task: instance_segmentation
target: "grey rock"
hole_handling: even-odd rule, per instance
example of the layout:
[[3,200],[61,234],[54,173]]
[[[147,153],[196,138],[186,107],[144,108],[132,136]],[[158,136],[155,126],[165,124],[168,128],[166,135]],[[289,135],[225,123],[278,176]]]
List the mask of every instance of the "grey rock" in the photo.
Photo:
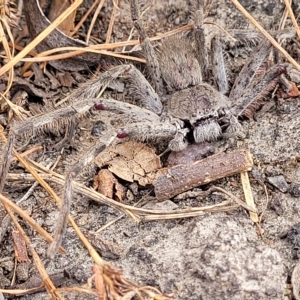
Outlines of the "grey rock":
[[268,177],[267,180],[268,182],[282,192],[285,193],[288,191],[289,187],[283,175],[280,175],[276,176]]

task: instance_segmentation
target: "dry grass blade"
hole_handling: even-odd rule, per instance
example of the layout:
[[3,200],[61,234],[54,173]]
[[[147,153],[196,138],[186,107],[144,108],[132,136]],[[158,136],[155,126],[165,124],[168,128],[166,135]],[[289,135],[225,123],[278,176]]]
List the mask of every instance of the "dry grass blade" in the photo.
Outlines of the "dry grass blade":
[[[47,232],[35,222],[35,220],[30,217],[27,213],[14,203],[10,200],[4,196],[0,194],[0,200],[3,204],[10,208],[21,217],[29,224],[31,225],[33,229],[37,231],[48,243],[52,242],[53,239],[48,232]],[[62,253],[66,253],[66,252],[61,246],[60,248],[60,252]]]
[[294,27],[297,33],[299,40],[300,38],[300,29],[296,20],[294,14],[292,10],[290,1],[288,0],[284,0],[286,7],[288,13],[292,21]]
[[110,21],[108,29],[106,36],[106,43],[109,43],[111,36],[114,23],[115,19],[116,13],[118,9],[117,5],[119,4],[119,0],[115,0],[117,1],[116,5],[114,2],[113,10],[112,12]]
[[233,3],[249,21],[261,32],[264,37],[268,39],[273,46],[299,71],[300,71],[300,66],[280,45],[255,19],[251,16],[237,0],[231,0]]
[[[286,21],[289,13],[288,14],[287,5],[286,7],[281,18],[279,25],[279,29],[283,29],[285,26]],[[293,0],[289,0],[290,5],[292,1]]]
[[90,25],[89,28],[86,39],[86,43],[88,43],[93,27],[95,22],[96,22],[98,15],[102,8],[104,4],[105,0],[101,0],[94,14]]
[[[0,32],[1,42],[3,46],[6,56],[9,61],[11,61],[14,55],[14,41],[12,33],[10,29],[10,25],[17,27],[17,18],[15,15],[16,11],[11,9],[9,5],[9,2],[1,0],[0,3]],[[10,67],[8,78],[9,76],[8,83],[6,89],[1,97],[5,100],[9,107],[14,111],[16,115],[20,116],[22,114],[19,114],[18,109],[11,101],[5,98],[5,96],[8,92],[10,89],[12,85],[14,74],[14,69]],[[12,46],[12,52],[10,49],[9,44],[7,40],[6,35],[4,31],[4,27],[10,39]]]
[[[30,62],[42,62],[55,60],[68,58],[88,52],[102,54],[102,55],[111,56],[128,60],[131,60],[140,62],[145,63],[145,59],[143,59],[136,57],[124,55],[117,53],[110,52],[105,50],[101,50],[95,49],[95,46],[90,46],[85,48],[75,47],[64,47],[48,50],[40,53],[35,56],[36,57],[30,58],[25,58],[21,59],[21,61]],[[62,52],[60,51],[71,51],[73,52],[58,54],[60,55],[47,56],[50,54],[58,52]],[[31,65],[25,65],[22,69],[23,72],[27,70],[30,66]],[[101,47],[101,45],[98,46]]]
[[19,53],[10,61],[0,69],[0,77],[13,67],[17,63],[23,58],[34,48],[65,19],[81,4],[83,0],[75,0],[73,4],[66,10],[52,23],[42,32],[29,44]]
[[[184,218],[202,215],[203,213],[207,212],[211,212],[226,211],[235,209],[241,206],[252,212],[256,212],[256,210],[250,207],[245,204],[243,204],[230,194],[225,192],[232,200],[223,201],[222,203],[214,205],[209,206],[192,208],[186,209],[180,209],[176,211],[172,210],[172,211],[155,210],[145,209],[123,204],[116,201],[112,199],[108,198],[89,188],[80,183],[74,182],[74,191],[81,194],[86,196],[96,202],[114,207],[114,208],[123,212],[132,217],[136,221],[140,221],[141,219],[145,221]],[[64,185],[64,177],[52,171],[46,170],[41,171],[47,174],[40,174],[45,180],[56,183],[60,185]],[[16,180],[25,179],[32,182],[33,178],[30,175],[26,176],[23,173],[21,176],[10,174],[8,176],[8,180]],[[238,204],[233,204],[232,199],[235,202]],[[224,191],[218,190],[219,191],[224,193]],[[210,192],[214,190],[210,190]]]
[[[3,46],[6,56],[9,61],[11,60],[14,54],[14,45],[13,38],[12,34],[8,25],[5,21],[5,19],[0,21],[0,30],[1,42]],[[4,93],[3,92],[4,97],[8,92],[9,91],[12,84],[14,73],[14,71],[12,67],[10,70],[9,68],[9,78],[8,85]],[[12,52],[10,52],[10,48],[4,31],[2,24],[5,24],[7,32],[9,36],[12,43],[13,49],[12,47]]]
[[95,1],[94,1],[92,5],[89,8],[81,19],[80,21],[75,27],[73,32],[71,32],[70,36],[72,37],[78,30],[85,21],[91,12],[97,4],[97,3],[99,0]]
[[[246,172],[241,172],[240,175],[246,201],[246,203],[256,211],[256,208],[251,189],[250,181],[249,180],[248,173]],[[249,211],[251,220],[255,223],[258,223],[259,220],[256,212],[253,212]]]

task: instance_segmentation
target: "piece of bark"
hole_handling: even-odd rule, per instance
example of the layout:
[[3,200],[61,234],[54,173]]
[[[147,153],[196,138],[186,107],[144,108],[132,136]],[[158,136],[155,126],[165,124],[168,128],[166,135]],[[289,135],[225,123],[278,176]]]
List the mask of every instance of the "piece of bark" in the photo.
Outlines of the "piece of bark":
[[158,177],[155,183],[155,192],[157,200],[162,201],[173,197],[181,193],[201,185],[207,184],[221,178],[242,172],[251,170],[253,162],[251,153],[245,150],[238,150],[228,153],[219,153],[208,157],[204,159],[190,164],[178,165],[168,169],[166,169],[164,174]]
[[[33,40],[37,36],[47,27],[52,23],[46,18],[46,17],[43,13],[37,0],[25,0],[24,3],[24,13],[26,17],[27,24],[29,32]],[[70,58],[57,61],[50,61],[49,64],[59,70],[71,71],[75,71],[86,70],[88,66],[93,66],[104,61],[100,55],[95,53],[87,53]],[[61,47],[81,47],[83,48],[89,45],[79,40],[74,39],[66,35],[61,31],[57,29],[55,29],[36,47],[39,53],[47,50],[56,48]],[[109,58],[105,56],[105,61],[109,61]]]
[[15,255],[18,262],[28,262],[30,261],[28,257],[26,245],[24,238],[20,232],[18,231],[13,231],[12,234],[14,245]]

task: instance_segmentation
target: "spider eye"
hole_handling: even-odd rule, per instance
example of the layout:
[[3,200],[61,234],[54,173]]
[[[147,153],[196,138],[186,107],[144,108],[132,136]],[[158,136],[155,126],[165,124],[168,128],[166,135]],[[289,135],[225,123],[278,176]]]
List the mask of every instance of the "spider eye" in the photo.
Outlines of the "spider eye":
[[99,103],[95,103],[94,105],[94,108],[97,110],[104,110],[104,107],[103,103],[97,102]]
[[286,73],[287,71],[285,67],[283,66],[279,66],[278,69],[278,74],[281,74],[279,75]]
[[124,130],[120,130],[117,134],[117,137],[120,138],[124,138],[128,137],[128,133]]

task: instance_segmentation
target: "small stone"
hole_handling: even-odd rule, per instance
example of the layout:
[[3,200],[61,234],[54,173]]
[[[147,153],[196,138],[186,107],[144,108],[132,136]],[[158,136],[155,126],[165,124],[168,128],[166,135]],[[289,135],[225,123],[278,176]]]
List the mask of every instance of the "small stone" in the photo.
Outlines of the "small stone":
[[273,197],[271,197],[268,207],[276,212],[277,215],[282,215],[284,211],[283,205],[282,203],[282,199],[280,195],[280,194],[276,193]]
[[178,16],[175,20],[175,25],[179,25],[180,23],[180,18]]
[[133,182],[129,187],[129,188],[133,194],[133,195],[137,196],[135,195],[138,195],[138,189],[139,187],[137,183],[135,182]]
[[296,197],[300,197],[300,184],[298,183],[293,183],[290,185],[289,192],[292,195],[290,196]]
[[14,264],[13,260],[9,260],[1,262],[1,267],[7,271],[9,271],[9,272],[13,270],[14,266]]
[[0,269],[0,287],[3,288],[10,286],[10,280],[3,275],[3,272],[1,268]]
[[162,202],[157,202],[155,201],[147,203],[148,204],[144,206],[148,209],[159,210],[161,210],[168,211],[173,210],[178,208],[178,205],[174,203],[174,202],[170,200],[167,200]]
[[24,282],[28,280],[29,276],[29,269],[30,263],[28,262],[17,263],[16,273],[17,277],[20,282]]
[[126,199],[129,201],[133,201],[135,197],[134,196],[134,195],[130,189],[128,189],[126,193]]
[[282,192],[285,193],[288,191],[289,187],[283,175],[280,175],[276,176],[268,177],[267,180],[268,182]]
[[290,78],[291,78],[291,81],[296,83],[300,83],[300,73],[299,71],[295,69],[290,69],[288,73]]
[[43,192],[39,192],[38,195],[40,198],[45,198],[46,196],[47,195]]

